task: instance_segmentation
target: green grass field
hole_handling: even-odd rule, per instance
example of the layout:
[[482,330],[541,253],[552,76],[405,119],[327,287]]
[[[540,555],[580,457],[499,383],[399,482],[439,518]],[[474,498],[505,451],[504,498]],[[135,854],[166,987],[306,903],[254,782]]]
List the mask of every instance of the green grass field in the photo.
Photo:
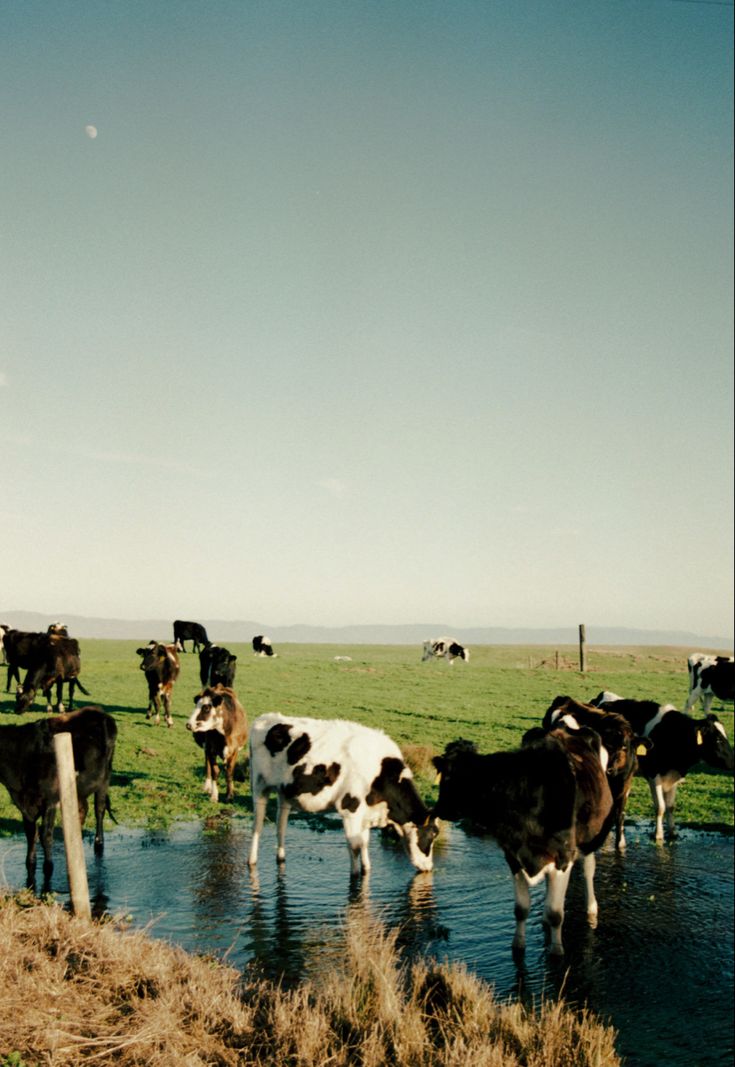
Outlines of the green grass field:
[[[589,650],[587,674],[579,673],[576,647],[473,646],[470,661],[449,666],[443,661],[421,662],[421,648],[411,646],[282,645],[276,659],[255,658],[247,645],[229,644],[238,659],[236,689],[250,720],[267,711],[279,710],[286,714],[350,719],[381,728],[406,748],[417,773],[419,790],[428,802],[435,798],[434,776],[428,759],[456,737],[470,738],[485,752],[514,748],[527,728],[538,724],[551,700],[560,693],[587,701],[604,688],[628,697],[649,698],[683,707],[687,694],[686,650],[678,648],[621,647]],[[173,696],[173,729],[146,721],[147,687],[135,649],[150,637],[144,634],[139,642],[81,639],[82,681],[91,694],[81,702],[100,705],[117,719],[119,729],[111,796],[112,808],[120,824],[164,826],[174,819],[212,815],[212,802],[202,793],[203,755],[184,726],[198,689],[198,655],[181,655],[182,668]],[[698,767],[679,790],[676,819],[680,825],[733,827],[733,776]],[[13,695],[2,693],[0,723],[3,727],[45,716],[40,696],[31,712],[16,716]],[[646,783],[636,779],[629,808],[630,818],[652,820],[650,795]],[[4,788],[0,792],[0,835],[21,832],[21,821]],[[251,806],[245,766],[236,787],[235,813],[249,813]],[[715,704],[714,708],[733,739],[733,710]],[[335,655],[352,657],[350,661],[335,661]]]

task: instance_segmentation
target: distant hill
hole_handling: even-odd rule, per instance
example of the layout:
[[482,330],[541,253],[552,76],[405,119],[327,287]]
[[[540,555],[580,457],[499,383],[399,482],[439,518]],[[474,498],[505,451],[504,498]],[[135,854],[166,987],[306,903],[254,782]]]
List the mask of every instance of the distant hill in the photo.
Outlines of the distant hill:
[[[579,639],[577,626],[549,628],[455,627],[445,623],[430,623],[391,625],[356,625],[340,627],[322,627],[303,624],[280,627],[254,621],[204,619],[195,620],[205,625],[209,638],[216,642],[249,642],[255,634],[267,634],[275,643],[375,644],[421,644],[426,638],[448,635],[468,645],[537,645],[552,646],[576,644]],[[24,611],[0,612],[0,622],[23,630],[44,631],[50,622],[58,620],[67,623],[71,635],[79,637],[134,640],[173,639],[172,620],[150,619],[137,620],[97,618],[60,613],[53,615]],[[692,650],[716,650],[731,653],[734,638],[720,635],[705,635],[680,631],[631,629],[586,624],[587,643],[591,645],[618,645],[679,646]]]

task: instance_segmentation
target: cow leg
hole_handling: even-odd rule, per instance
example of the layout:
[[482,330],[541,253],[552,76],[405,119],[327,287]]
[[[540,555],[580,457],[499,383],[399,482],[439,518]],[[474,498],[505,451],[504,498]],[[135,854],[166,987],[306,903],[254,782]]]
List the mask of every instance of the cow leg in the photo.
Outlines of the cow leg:
[[204,751],[204,780],[203,791],[216,801],[218,798],[218,794],[214,772],[216,769],[215,761],[208,740],[205,740]]
[[172,694],[170,689],[163,689],[162,699],[164,711],[164,717],[166,724],[169,728],[173,727],[173,721],[171,712]]
[[343,817],[343,824],[351,859],[351,872],[354,877],[362,873],[368,873],[371,867],[369,855],[369,827],[365,826],[363,816],[360,814]]
[[562,956],[564,952],[562,941],[562,928],[564,916],[564,904],[566,892],[573,864],[570,862],[564,869],[560,870],[555,866],[550,866],[547,873],[546,897],[544,912],[544,922],[550,932],[550,955]]
[[655,823],[655,842],[662,843],[664,839],[663,826],[663,819],[665,811],[665,802],[660,777],[656,776],[655,778],[648,780],[654,807]]
[[583,872],[584,878],[588,920],[591,926],[595,927],[597,923],[598,910],[599,910],[594,888],[594,878],[596,867],[596,857],[594,851],[584,856],[583,861]]
[[625,812],[627,801],[627,792],[614,800],[615,828],[615,848],[621,851],[626,850],[626,842],[624,826],[625,818]]
[[712,690],[704,693],[703,706],[702,712],[705,716],[709,714],[712,705],[714,700],[714,694]]
[[63,703],[63,678],[58,678],[56,681],[56,709],[59,714],[63,713],[65,710]]
[[36,852],[37,834],[37,825],[35,820],[31,820],[23,816],[23,825],[27,841],[26,867],[27,869],[27,882],[29,887],[33,886],[35,882]]
[[105,787],[97,790],[94,795],[95,823],[94,851],[96,855],[101,855],[104,850],[104,827],[103,825],[105,812],[107,808],[107,791]]
[[255,787],[253,789],[254,824],[248,863],[251,867],[257,865],[259,840],[265,820],[267,801],[267,793],[256,793]]
[[292,805],[279,792],[278,797],[277,828],[277,861],[281,863],[285,862],[285,836],[287,823]]
[[212,801],[216,803],[219,798],[218,780],[220,773],[220,769],[217,763],[216,756],[210,753],[209,756],[209,763],[208,774],[210,782],[210,796]]
[[665,806],[666,827],[668,835],[673,837],[675,833],[675,825],[674,812],[676,800],[676,796],[678,783],[675,783],[667,789],[663,789],[663,794]]
[[225,764],[226,784],[226,802],[234,802],[234,774],[238,752],[235,752],[226,758]]
[[702,693],[698,685],[689,693],[685,707],[685,713],[689,713],[702,695]]
[[53,831],[56,817],[56,805],[50,804],[47,808],[42,817],[41,826],[41,844],[44,855],[43,869],[45,884],[49,883],[53,869],[52,848]]
[[531,905],[529,883],[523,870],[517,869],[513,875],[515,898],[515,913],[516,927],[512,946],[514,952],[520,954],[525,951],[526,939],[526,925]]

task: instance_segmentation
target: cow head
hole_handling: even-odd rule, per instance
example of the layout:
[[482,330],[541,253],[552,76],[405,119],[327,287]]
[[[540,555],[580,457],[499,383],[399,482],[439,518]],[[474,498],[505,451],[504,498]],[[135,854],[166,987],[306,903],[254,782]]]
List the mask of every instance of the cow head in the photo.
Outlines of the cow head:
[[223,687],[219,685],[213,688],[208,687],[194,698],[195,708],[186,724],[187,729],[195,733],[202,733],[213,730],[224,734],[225,730],[224,724],[223,705],[225,691]]
[[706,719],[697,722],[697,742],[701,759],[712,767],[732,771],[735,763],[733,749],[727,737],[724,727],[716,715],[710,714]]
[[477,754],[477,748],[473,742],[463,739],[459,739],[448,744],[443,755],[434,757],[432,761],[438,773],[439,787],[439,796],[432,814],[436,817],[456,822],[464,814],[461,803],[462,794],[463,768],[467,762],[467,758]]
[[393,825],[401,838],[404,849],[412,865],[420,871],[431,871],[433,867],[433,847],[434,841],[439,832],[438,820],[428,811],[426,817],[420,825],[409,821],[401,825],[394,823]]
[[140,670],[144,671],[154,670],[164,651],[164,646],[152,639],[147,646],[137,649],[135,653],[141,657]]
[[28,710],[33,703],[36,693],[35,687],[31,686],[26,687],[19,685],[16,690],[15,709],[17,713],[22,713]]

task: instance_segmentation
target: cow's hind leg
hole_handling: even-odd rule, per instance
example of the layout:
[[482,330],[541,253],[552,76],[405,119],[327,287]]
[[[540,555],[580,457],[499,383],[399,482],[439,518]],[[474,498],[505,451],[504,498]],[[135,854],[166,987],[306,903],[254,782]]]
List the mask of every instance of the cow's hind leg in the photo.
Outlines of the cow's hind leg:
[[521,954],[525,951],[526,939],[526,926],[531,904],[529,884],[526,876],[522,869],[517,869],[513,874],[515,897],[515,913],[516,927],[512,946],[514,953]]
[[251,867],[257,864],[259,844],[259,840],[261,835],[265,820],[267,801],[267,791],[259,792],[254,784],[252,791],[253,799],[254,819],[253,832],[248,862]]
[[94,851],[96,855],[101,855],[104,850],[104,817],[108,804],[108,796],[106,787],[102,787],[97,790],[94,795],[95,823]]
[[665,811],[665,806],[663,788],[659,777],[648,780],[654,807],[655,823],[655,842],[662,843],[664,839],[663,826],[663,819]]
[[56,805],[50,804],[42,816],[40,837],[44,856],[43,869],[45,885],[49,884],[53,870],[52,850],[53,836],[53,832],[56,816]]
[[36,852],[36,846],[38,837],[36,821],[28,819],[23,815],[23,825],[27,842],[26,864],[27,874],[27,883],[30,888],[35,884]]
[[544,922],[548,929],[550,937],[550,954],[558,956],[563,955],[564,951],[562,941],[562,928],[564,916],[564,905],[567,888],[573,864],[569,862],[564,870],[552,865],[547,872],[546,898],[544,912]]
[[594,878],[596,867],[596,857],[594,851],[584,856],[583,861],[583,872],[585,884],[585,889],[588,921],[594,928],[597,924],[598,909],[599,910],[594,888]]
[[280,792],[278,798],[277,827],[277,859],[279,863],[285,862],[285,838],[287,823],[291,808],[290,802],[286,800]]

